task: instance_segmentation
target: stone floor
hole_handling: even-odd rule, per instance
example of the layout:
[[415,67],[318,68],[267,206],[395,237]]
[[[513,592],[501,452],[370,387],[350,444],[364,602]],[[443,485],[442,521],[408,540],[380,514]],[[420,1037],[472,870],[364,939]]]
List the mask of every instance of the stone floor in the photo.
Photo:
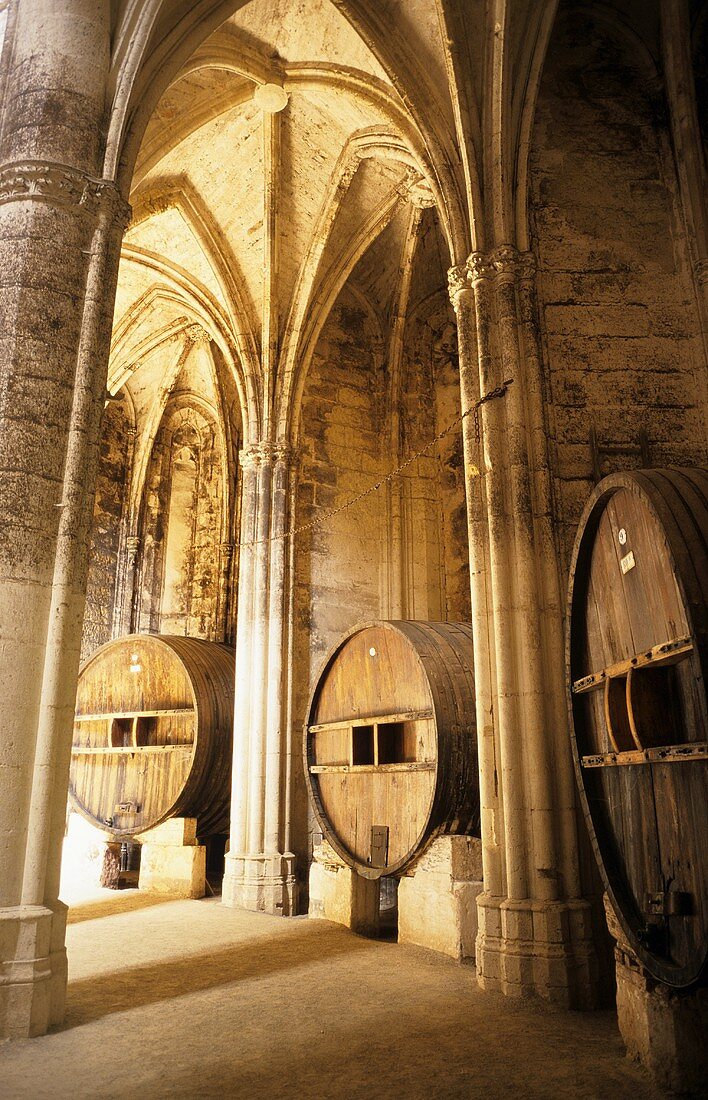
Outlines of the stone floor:
[[166,901],[132,891],[106,892],[72,906],[68,938],[70,974],[67,1017],[62,1029],[42,1038],[5,1044],[0,1048],[0,1096],[5,1100],[201,1097],[278,1098],[436,1100],[448,1098],[576,1098],[659,1100],[643,1071],[625,1059],[612,1014],[556,1012],[478,992],[473,969],[417,948],[359,938],[336,925],[299,918],[287,920],[226,909],[218,900]]

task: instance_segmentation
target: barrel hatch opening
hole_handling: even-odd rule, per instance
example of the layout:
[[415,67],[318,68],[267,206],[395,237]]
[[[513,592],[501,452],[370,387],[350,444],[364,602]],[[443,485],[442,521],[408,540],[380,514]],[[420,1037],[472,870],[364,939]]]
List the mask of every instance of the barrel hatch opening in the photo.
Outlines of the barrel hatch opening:
[[352,765],[374,765],[374,724],[357,726],[352,728]]
[[130,746],[133,742],[133,718],[112,718],[110,725],[110,743],[112,747],[121,748]]
[[137,716],[135,724],[135,742],[137,746],[142,746],[155,744],[156,740],[155,736],[157,727],[157,720],[155,716]]
[[378,740],[378,764],[391,764],[409,762],[415,762],[416,758],[415,747],[415,737],[412,738],[412,744],[407,744],[406,733],[404,722],[379,723],[377,728]]

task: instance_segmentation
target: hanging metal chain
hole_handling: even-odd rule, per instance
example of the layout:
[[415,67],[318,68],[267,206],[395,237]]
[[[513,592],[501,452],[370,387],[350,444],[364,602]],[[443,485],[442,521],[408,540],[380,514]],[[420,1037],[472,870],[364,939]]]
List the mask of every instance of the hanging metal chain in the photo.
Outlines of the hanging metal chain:
[[[482,405],[504,396],[514,379],[507,379],[498,386],[481,397],[467,410],[461,413],[430,441],[370,486],[338,507],[324,512],[314,520],[290,528],[283,533],[258,540],[235,543],[235,549],[248,548],[290,538],[321,527],[335,517],[353,507],[375,493],[398,477],[410,466],[425,455],[438,443],[450,434],[470,415],[474,416],[476,438],[479,443],[479,428],[478,411]],[[474,476],[482,476],[478,470]]]

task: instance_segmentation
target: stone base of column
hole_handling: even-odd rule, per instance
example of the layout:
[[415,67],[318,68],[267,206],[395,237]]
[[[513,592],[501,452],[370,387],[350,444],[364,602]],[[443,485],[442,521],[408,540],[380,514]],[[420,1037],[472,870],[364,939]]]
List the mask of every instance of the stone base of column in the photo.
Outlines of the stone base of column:
[[298,889],[295,873],[295,856],[291,853],[279,853],[256,855],[237,854],[227,853],[225,861],[225,872],[222,885],[222,903],[229,907],[238,908],[275,915],[292,916],[297,912]]
[[477,897],[478,923],[476,958],[479,985],[483,989],[520,997],[535,995],[566,1008],[591,1009],[598,1005],[598,967],[593,939],[590,903],[580,899],[550,902],[504,899],[483,893]]
[[65,942],[68,906],[58,900],[52,905],[52,921],[50,947],[50,1016],[49,1023],[53,1026],[62,1023],[65,1012],[68,975],[68,962]]
[[342,861],[327,842],[323,842],[314,849],[309,879],[309,918],[324,919],[343,925],[360,934],[374,936],[379,933],[380,881],[363,878]]
[[206,891],[206,847],[197,844],[196,835],[197,822],[195,818],[173,818],[141,835],[141,853],[139,883],[140,890],[172,896],[197,899],[203,897]]
[[708,1095],[708,1046],[705,1041],[708,1030],[708,988],[704,987],[689,991],[675,990],[658,982],[650,976],[631,949],[605,895],[605,906],[610,933],[616,941],[615,953],[617,988],[616,999],[618,1026],[630,1058],[643,1064],[660,1086],[680,1094],[695,1095]]
[[67,907],[57,901],[55,912],[43,906],[23,906],[0,909],[0,1039],[28,1038],[44,1034],[51,1025],[60,1023],[64,1015],[67,975],[67,964],[64,943]]
[[435,839],[398,884],[398,942],[410,943],[450,955],[459,961],[475,957],[475,944],[478,927],[476,899],[483,890],[481,840],[466,836],[446,836]]

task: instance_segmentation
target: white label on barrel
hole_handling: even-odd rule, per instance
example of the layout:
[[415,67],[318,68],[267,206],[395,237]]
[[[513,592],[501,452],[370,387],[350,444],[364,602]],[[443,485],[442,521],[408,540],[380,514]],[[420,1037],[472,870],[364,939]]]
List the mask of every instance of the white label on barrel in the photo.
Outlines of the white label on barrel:
[[620,562],[622,574],[627,574],[636,564],[633,551],[630,551],[627,555],[622,558]]
[[618,540],[621,545],[625,545],[627,540],[627,536],[625,528],[621,528],[618,533]]

